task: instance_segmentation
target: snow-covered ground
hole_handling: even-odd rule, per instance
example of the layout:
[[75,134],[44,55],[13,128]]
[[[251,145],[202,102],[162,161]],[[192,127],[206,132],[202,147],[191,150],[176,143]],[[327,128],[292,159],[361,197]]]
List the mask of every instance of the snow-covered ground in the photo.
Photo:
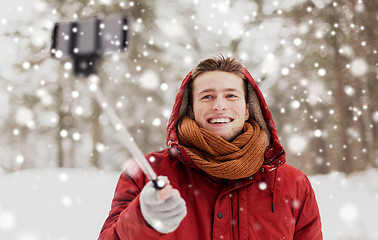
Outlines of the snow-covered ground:
[[102,172],[96,169],[34,169],[30,170],[26,170],[11,174],[0,175],[0,240],[92,240],[97,239],[100,230],[110,208],[112,197],[119,174],[116,172]]
[[[116,182],[119,176],[120,172],[105,172],[95,169],[30,169],[11,174],[0,173],[0,240],[91,240],[96,239],[109,210]],[[324,237],[325,240],[367,240],[378,239],[378,170],[374,169],[346,177],[345,175],[336,173],[314,176],[310,178],[317,196],[322,217]]]
[[347,178],[344,174],[337,173],[333,173],[326,175],[318,175],[310,178],[317,197],[322,219],[324,238],[326,240],[378,240],[378,169],[371,169],[364,172],[353,174]]

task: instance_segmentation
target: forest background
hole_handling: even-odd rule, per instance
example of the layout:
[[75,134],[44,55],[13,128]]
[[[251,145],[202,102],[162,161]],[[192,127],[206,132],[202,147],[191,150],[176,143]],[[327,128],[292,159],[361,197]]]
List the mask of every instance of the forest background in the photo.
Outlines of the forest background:
[[187,73],[202,59],[219,55],[233,56],[242,61],[258,83],[265,96],[276,123],[281,142],[285,146],[288,162],[308,174],[325,174],[336,171],[348,174],[378,166],[378,103],[377,70],[378,2],[371,0],[345,0],[341,1],[319,0],[249,1],[245,0],[225,1],[186,0],[174,1],[165,0],[153,1],[144,0],[132,1],[110,0],[36,0],[3,9],[0,18],[0,40],[2,52],[0,63],[0,154],[0,172],[11,172],[31,168],[60,167],[70,168],[95,167],[100,169],[122,171],[131,157],[120,141],[109,121],[83,84],[83,80],[72,75],[72,63],[58,61],[50,57],[51,34],[54,23],[114,15],[127,15],[130,21],[129,35],[131,44],[126,54],[115,54],[105,57],[99,64],[99,75],[103,91],[119,114],[143,152],[147,153],[165,148],[165,129],[179,85]]

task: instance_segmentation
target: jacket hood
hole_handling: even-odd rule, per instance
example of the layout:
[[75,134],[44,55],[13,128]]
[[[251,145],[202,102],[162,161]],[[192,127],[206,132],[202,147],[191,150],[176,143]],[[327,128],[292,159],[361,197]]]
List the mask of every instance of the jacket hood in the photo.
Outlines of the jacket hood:
[[[270,170],[274,169],[285,162],[285,153],[283,148],[278,139],[277,130],[270,111],[262,94],[254,79],[246,69],[243,69],[243,73],[248,82],[248,91],[249,99],[248,103],[250,108],[250,118],[252,118],[258,122],[261,128],[265,130],[269,139],[269,145],[266,150],[265,157],[263,165],[269,165]],[[187,114],[188,106],[188,93],[187,88],[188,84],[191,79],[191,72],[189,72],[183,81],[177,93],[173,108],[167,127],[167,136],[166,143],[169,148],[175,145],[178,146],[179,142],[177,136],[177,124],[180,118]]]

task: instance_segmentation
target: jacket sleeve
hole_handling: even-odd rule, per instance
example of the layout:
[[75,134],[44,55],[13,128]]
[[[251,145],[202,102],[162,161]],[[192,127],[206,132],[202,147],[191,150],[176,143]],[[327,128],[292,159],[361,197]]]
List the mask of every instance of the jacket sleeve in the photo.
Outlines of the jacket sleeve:
[[322,240],[321,219],[318,206],[315,195],[310,182],[308,178],[305,175],[303,179],[305,188],[301,210],[300,210],[296,225],[294,240]]
[[146,183],[147,179],[134,162],[129,165],[119,178],[116,188],[110,212],[100,232],[99,240],[112,240],[145,239],[158,239],[162,234],[147,225],[143,217],[140,209],[139,194],[141,190]]

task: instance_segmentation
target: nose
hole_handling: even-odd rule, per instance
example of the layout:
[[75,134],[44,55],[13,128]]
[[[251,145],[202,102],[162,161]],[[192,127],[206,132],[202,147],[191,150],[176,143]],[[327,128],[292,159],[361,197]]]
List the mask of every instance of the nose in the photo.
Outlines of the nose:
[[217,97],[214,102],[212,109],[216,111],[226,110],[224,109],[226,109],[226,105],[225,100],[221,97]]

